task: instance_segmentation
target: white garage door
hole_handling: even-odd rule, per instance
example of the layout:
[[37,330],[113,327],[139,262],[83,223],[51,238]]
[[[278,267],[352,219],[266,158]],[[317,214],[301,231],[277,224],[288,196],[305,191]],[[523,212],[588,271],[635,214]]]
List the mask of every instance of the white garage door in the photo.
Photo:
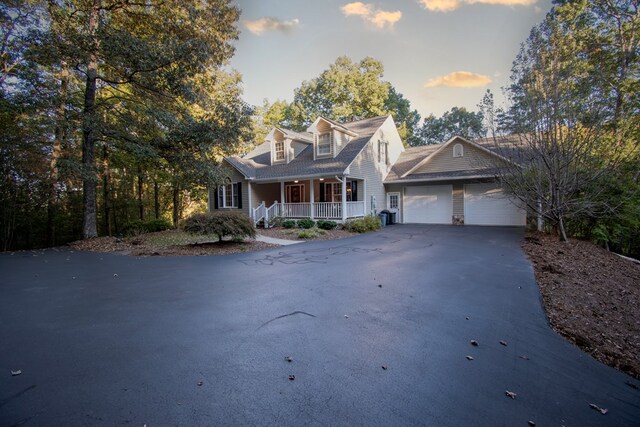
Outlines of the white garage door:
[[404,218],[405,223],[452,224],[452,211],[453,207],[452,200],[452,185],[438,185],[436,186],[422,186],[406,187],[405,193],[403,198]]
[[485,184],[466,184],[464,196],[464,223],[470,225],[493,225],[516,226],[524,226],[526,223],[526,211],[506,197],[499,185],[483,183]]

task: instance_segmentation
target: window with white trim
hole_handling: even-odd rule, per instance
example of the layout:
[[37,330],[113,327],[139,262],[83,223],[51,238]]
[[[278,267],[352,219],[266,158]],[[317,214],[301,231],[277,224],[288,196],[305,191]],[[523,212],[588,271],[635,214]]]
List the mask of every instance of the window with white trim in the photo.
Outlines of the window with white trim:
[[317,143],[317,155],[324,155],[331,154],[331,132],[326,133],[320,134],[319,133]]
[[462,144],[458,143],[459,144],[455,144],[453,148],[453,157],[463,157],[463,148]]
[[284,141],[276,141],[275,144],[274,156],[274,160],[279,161],[284,160],[285,158],[285,146]]
[[238,208],[238,192],[237,187],[241,183],[233,183],[231,184],[222,185],[218,187],[218,208]]
[[383,140],[379,140],[378,143],[378,162],[387,164],[389,163],[388,159],[387,148],[387,142]]
[[[342,201],[342,183],[338,182],[333,183],[324,183],[325,187],[325,196],[326,202],[332,202],[336,203]],[[349,202],[353,201],[354,195],[354,190],[356,186],[356,183],[352,181],[348,181],[346,185],[347,190],[347,194],[346,201]]]

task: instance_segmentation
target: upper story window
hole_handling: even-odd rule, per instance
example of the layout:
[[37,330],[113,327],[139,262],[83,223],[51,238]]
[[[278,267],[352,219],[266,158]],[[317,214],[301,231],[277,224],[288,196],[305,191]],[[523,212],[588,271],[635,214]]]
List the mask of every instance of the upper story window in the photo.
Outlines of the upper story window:
[[463,157],[463,148],[462,144],[458,144],[455,144],[453,148],[453,157]]
[[389,163],[388,159],[387,146],[387,142],[379,139],[378,144],[378,161],[381,163],[387,164]]
[[331,134],[332,133],[329,132],[318,135],[317,150],[317,155],[324,155],[331,154]]
[[285,158],[285,146],[284,141],[276,141],[275,143],[275,147],[274,160],[278,161],[286,159]]

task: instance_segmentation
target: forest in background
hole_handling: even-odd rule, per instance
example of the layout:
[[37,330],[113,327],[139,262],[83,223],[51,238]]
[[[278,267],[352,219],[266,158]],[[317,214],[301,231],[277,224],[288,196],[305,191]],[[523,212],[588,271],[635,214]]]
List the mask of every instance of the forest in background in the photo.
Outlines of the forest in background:
[[640,102],[638,2],[631,0],[558,1],[525,42],[514,61],[507,105],[496,106],[489,91],[480,101],[477,112],[455,107],[440,117],[421,117],[405,97],[384,79],[384,64],[371,57],[357,62],[341,56],[316,78],[304,82],[295,90],[292,103],[279,100],[254,107],[242,101],[241,76],[225,67],[233,53],[241,11],[228,0],[143,2],[97,0],[55,1],[2,1],[0,12],[1,49],[0,84],[0,169],[0,243],[3,250],[51,246],[98,235],[118,235],[137,222],[157,221],[157,226],[170,226],[206,206],[206,186],[224,181],[226,172],[217,166],[224,155],[245,153],[274,125],[303,130],[318,114],[341,122],[391,113],[407,146],[444,142],[454,135],[476,138],[518,133],[529,158],[528,167],[513,170],[499,178],[558,234],[587,238],[622,253],[640,256],[640,159],[639,154]]

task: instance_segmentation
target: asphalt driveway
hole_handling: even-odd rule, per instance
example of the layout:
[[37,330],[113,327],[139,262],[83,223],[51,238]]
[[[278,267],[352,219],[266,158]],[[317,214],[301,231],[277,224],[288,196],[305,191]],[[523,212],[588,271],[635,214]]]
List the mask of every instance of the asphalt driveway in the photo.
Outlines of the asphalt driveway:
[[[306,243],[266,251],[217,257],[135,258],[115,255],[73,252],[65,249],[0,255],[0,425],[343,425],[526,426],[531,419],[538,426],[637,426],[640,421],[640,382],[597,362],[554,333],[547,325],[530,265],[519,247],[522,229],[498,228],[396,225],[379,232],[344,240]],[[610,411],[604,415],[589,406],[590,402]],[[507,390],[517,394],[515,401],[504,394]],[[12,377],[10,371],[21,369],[23,374]]]

